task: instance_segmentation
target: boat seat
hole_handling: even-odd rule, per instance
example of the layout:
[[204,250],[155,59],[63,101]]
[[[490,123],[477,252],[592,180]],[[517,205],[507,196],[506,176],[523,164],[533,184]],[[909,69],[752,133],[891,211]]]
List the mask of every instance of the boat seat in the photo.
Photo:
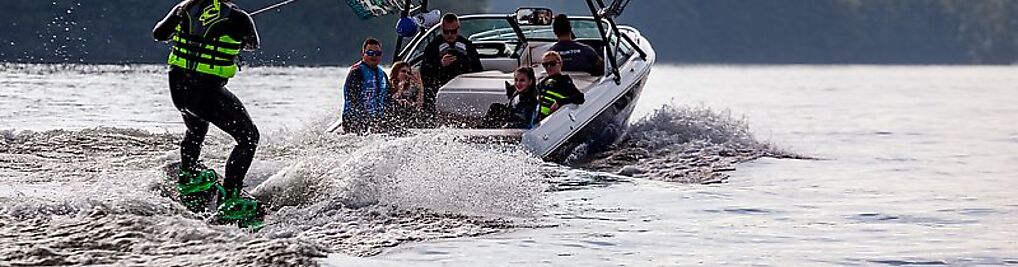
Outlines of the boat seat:
[[482,66],[485,71],[499,71],[505,73],[511,73],[517,69],[519,65],[519,60],[512,58],[482,58],[481,60]]

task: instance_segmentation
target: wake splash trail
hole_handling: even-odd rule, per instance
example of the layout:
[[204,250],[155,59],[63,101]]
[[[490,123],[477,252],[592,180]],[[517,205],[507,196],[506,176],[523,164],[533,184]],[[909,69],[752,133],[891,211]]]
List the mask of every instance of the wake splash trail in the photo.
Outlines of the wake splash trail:
[[[16,266],[105,264],[116,265],[215,265],[262,266],[267,265],[318,266],[316,259],[333,252],[365,257],[375,255],[385,248],[411,242],[492,234],[520,228],[555,227],[546,223],[548,207],[547,196],[557,191],[609,186],[632,178],[600,172],[608,171],[639,178],[691,183],[721,182],[733,164],[763,156],[789,156],[753,138],[744,123],[708,110],[667,106],[635,124],[624,141],[577,168],[540,162],[515,145],[465,143],[451,134],[439,133],[400,137],[321,134],[330,117],[296,130],[282,130],[265,135],[245,183],[247,190],[273,207],[265,228],[253,233],[227,226],[208,225],[168,197],[174,186],[165,176],[163,168],[178,161],[179,134],[155,133],[132,129],[98,128],[73,131],[0,131],[0,244],[0,262]],[[221,132],[212,131],[203,150],[203,161],[221,171],[234,141]]]
[[[179,136],[126,129],[98,128],[78,131],[2,132],[0,141],[0,243],[0,263],[18,266],[100,264],[129,265],[318,265],[314,259],[336,251],[357,256],[375,255],[383,248],[414,241],[492,234],[509,228],[526,227],[544,204],[542,192],[546,191],[538,162],[516,148],[468,145],[449,137],[430,135],[400,138],[376,136],[360,137],[297,132],[275,135],[284,137],[264,140],[246,183],[277,209],[267,219],[268,226],[255,234],[229,226],[207,225],[167,196],[174,186],[161,169],[177,160]],[[203,158],[207,164],[221,168],[232,145],[230,138],[219,132],[207,138]]]
[[607,151],[590,156],[591,160],[578,164],[581,168],[614,173],[626,176],[670,182],[708,184],[725,182],[729,178],[728,172],[734,171],[736,164],[764,157],[795,159],[812,159],[811,157],[795,154],[770,143],[758,140],[751,132],[748,122],[743,119],[733,117],[729,111],[716,111],[706,107],[691,107],[672,105],[663,106],[633,124],[623,139]]

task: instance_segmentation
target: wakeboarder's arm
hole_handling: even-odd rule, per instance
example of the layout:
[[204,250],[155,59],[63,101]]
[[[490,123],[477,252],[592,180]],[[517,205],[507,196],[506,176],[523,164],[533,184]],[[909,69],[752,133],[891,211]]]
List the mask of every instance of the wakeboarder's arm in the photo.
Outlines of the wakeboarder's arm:
[[178,14],[180,9],[188,2],[182,2],[174,7],[164,18],[156,24],[153,30],[153,38],[158,41],[165,41],[170,39],[175,31],[175,28],[179,23],[183,17]]
[[243,45],[242,50],[247,51],[254,51],[260,48],[260,40],[254,20],[246,11],[236,8],[234,13],[236,17],[234,17],[237,27],[239,36],[234,36],[240,40]]

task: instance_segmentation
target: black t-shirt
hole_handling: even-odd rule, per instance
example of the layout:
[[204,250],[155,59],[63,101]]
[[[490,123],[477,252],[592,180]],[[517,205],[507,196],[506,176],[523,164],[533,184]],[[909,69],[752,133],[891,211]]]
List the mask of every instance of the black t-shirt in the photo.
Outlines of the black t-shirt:
[[585,44],[573,41],[563,42],[560,41],[554,44],[549,50],[558,52],[563,57],[563,71],[574,71],[587,72],[597,76],[603,75],[603,68],[597,64],[601,59],[597,52],[591,47]]

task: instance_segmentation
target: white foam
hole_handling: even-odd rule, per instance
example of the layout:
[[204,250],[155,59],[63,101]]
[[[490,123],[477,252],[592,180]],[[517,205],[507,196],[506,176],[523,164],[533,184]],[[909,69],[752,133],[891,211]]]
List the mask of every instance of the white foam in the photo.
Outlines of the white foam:
[[[253,192],[257,195],[270,198],[275,205],[304,205],[336,198],[351,207],[361,207],[369,205],[390,205],[407,209],[424,209],[461,214],[508,216],[529,216],[539,207],[544,186],[539,170],[540,162],[526,155],[521,149],[514,147],[484,146],[463,143],[450,134],[439,133],[398,138],[367,137],[360,148],[352,151],[333,151],[304,146],[305,154],[294,159],[294,163],[267,180]],[[336,137],[334,142],[344,142],[343,137]]]

